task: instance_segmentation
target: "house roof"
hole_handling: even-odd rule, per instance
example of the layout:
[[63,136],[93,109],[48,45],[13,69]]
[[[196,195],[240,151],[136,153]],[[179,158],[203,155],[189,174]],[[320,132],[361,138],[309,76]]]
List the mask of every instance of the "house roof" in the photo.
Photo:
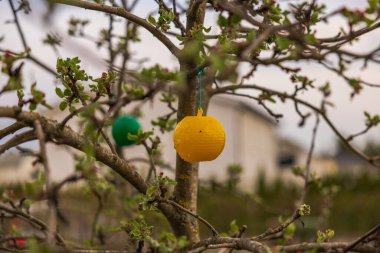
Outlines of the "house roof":
[[277,126],[278,124],[273,117],[270,116],[263,108],[259,106],[254,104],[254,103],[251,99],[242,97],[236,97],[229,95],[222,94],[212,98],[212,101],[214,101],[218,103],[227,103],[232,104],[238,107],[240,107],[259,117],[265,121],[273,125]]

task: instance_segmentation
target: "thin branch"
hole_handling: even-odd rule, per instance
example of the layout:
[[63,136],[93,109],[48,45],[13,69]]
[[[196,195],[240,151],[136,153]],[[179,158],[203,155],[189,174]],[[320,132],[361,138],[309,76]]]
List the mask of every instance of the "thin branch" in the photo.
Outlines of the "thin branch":
[[36,136],[34,130],[30,130],[17,135],[16,135],[4,144],[2,145],[0,145],[0,155],[9,149],[10,149],[26,142],[28,142],[36,139]]
[[114,145],[111,141],[110,139],[104,131],[103,129],[99,128],[99,130],[103,138],[106,142],[112,152],[116,155],[117,155],[117,153],[116,149]]
[[34,122],[35,131],[39,141],[40,155],[40,160],[43,164],[45,177],[44,177],[48,203],[48,218],[47,216],[48,224],[48,229],[51,233],[48,234],[47,240],[48,244],[53,244],[54,240],[54,236],[51,234],[56,234],[57,228],[57,216],[56,218],[57,208],[55,202],[52,198],[51,189],[50,174],[51,170],[48,162],[46,148],[45,136],[40,122],[37,118]]
[[[16,209],[12,208],[0,203],[0,210],[1,210],[10,214],[12,214],[22,219],[37,228],[48,233],[52,233],[49,231],[48,226],[41,220],[33,216],[18,209]],[[62,236],[57,232],[55,232],[55,236],[58,243],[65,246],[65,242]]]
[[307,192],[309,187],[310,181],[309,182],[311,167],[311,162],[315,145],[316,138],[318,127],[319,127],[320,119],[318,114],[316,114],[316,120],[315,125],[313,129],[312,136],[312,138],[309,150],[307,157],[306,165],[305,169],[304,180],[304,187],[301,194],[300,201],[299,199],[300,204],[303,204],[305,200]]
[[225,92],[224,94],[235,96],[244,97],[257,101],[259,105],[260,105],[266,110],[269,115],[273,117],[276,122],[280,121],[278,119],[283,117],[283,114],[276,113],[271,110],[264,102],[257,97],[251,96],[253,95],[245,94],[230,92]]
[[347,143],[348,142],[352,141],[353,139],[366,133],[374,126],[372,124],[368,124],[366,128],[363,130],[355,134],[353,134],[347,137],[346,141],[347,139]]
[[[247,227],[248,226],[244,225],[240,228],[239,227],[239,231],[237,235],[236,236],[232,236],[236,238],[240,238],[242,237],[244,232],[246,231]],[[232,247],[228,252],[228,253],[232,253],[234,249]]]
[[250,59],[250,58],[260,46],[262,42],[264,42],[270,36],[273,31],[274,30],[270,27],[263,31],[256,39],[252,40],[252,42],[242,53],[242,58],[245,59]]
[[[303,243],[284,246],[278,246],[274,247],[274,249],[279,251],[291,253],[303,251],[312,250],[327,252],[331,250],[341,250],[347,247],[350,244],[343,242],[330,242],[326,243]],[[352,251],[366,253],[378,253],[378,249],[368,246],[357,246],[354,248],[352,248]]]
[[114,7],[101,4],[94,3],[80,0],[54,0],[53,2],[82,8],[94,10],[116,15],[125,18],[138,25],[143,27],[150,32],[150,33],[164,44],[174,56],[179,57],[180,51],[169,38],[168,38],[159,30],[152,25],[147,21],[131,13],[125,9],[121,7]]
[[26,57],[26,59],[28,59],[33,62],[37,65],[41,67],[43,69],[51,74],[51,75],[56,76],[57,74],[52,68],[42,62],[34,56],[32,54],[28,54]]
[[24,123],[20,122],[16,122],[11,125],[5,128],[0,130],[0,139],[1,139],[8,135],[12,134],[17,131],[27,126]]
[[[6,107],[0,106],[0,117],[5,117],[12,118],[25,123],[30,126],[33,126],[35,120],[39,118],[45,133],[57,143],[67,145],[84,152],[87,141],[85,137],[77,133],[68,127],[61,128],[59,123],[53,120],[50,120],[37,113],[25,112],[20,112],[18,107]],[[136,189],[142,193],[146,193],[147,186],[144,180],[135,169],[131,168],[124,160],[115,155],[107,149],[98,144],[94,145],[94,157],[99,161],[107,165],[117,173],[133,185]],[[31,136],[35,138],[34,131],[30,132],[34,134]]]
[[22,42],[22,44],[26,53],[27,52],[29,51],[29,48],[26,41],[24,33],[22,29],[17,15],[17,11],[14,5],[12,0],[9,0],[10,7],[11,7],[14,19],[19,35]]
[[239,89],[252,89],[257,90],[264,91],[277,96],[282,99],[288,99],[292,100],[309,108],[320,115],[335,134],[353,153],[365,160],[372,165],[380,169],[380,165],[376,163],[380,158],[380,156],[373,156],[371,157],[366,155],[362,152],[350,144],[343,135],[338,129],[327,115],[325,111],[313,105],[307,101],[301,99],[291,95],[285,92],[278,91],[260,86],[252,84],[253,85],[232,85],[226,86],[219,88],[217,88],[210,92],[210,96],[218,94],[222,94],[228,91],[233,91]]
[[[257,253],[262,252],[270,252],[274,251],[279,252],[288,252],[292,253],[297,252],[304,252],[310,250],[315,250],[318,252],[325,252],[334,251],[338,252],[342,250],[350,244],[346,242],[338,242],[316,243],[302,243],[283,246],[273,246],[270,248],[267,246],[258,242],[243,238],[212,237],[192,245],[184,249],[182,252],[192,252],[190,253],[202,252],[208,249],[223,248],[232,248],[238,250],[245,250],[251,252]],[[365,253],[378,253],[378,249],[373,247],[362,245],[364,246],[356,246],[350,251]]]
[[[92,191],[92,192],[96,198],[98,203],[98,205],[96,209],[94,218],[92,224],[91,235],[90,240],[93,244],[95,239],[95,238],[98,234],[98,230],[97,232],[100,215],[104,207],[103,197],[95,190]],[[102,244],[104,243],[102,242],[101,242]]]
[[352,32],[349,34],[342,36],[338,36],[327,38],[321,38],[317,39],[319,43],[320,42],[325,43],[329,43],[345,41],[350,41],[355,38],[369,32],[374,30],[378,28],[380,28],[380,22],[377,22],[371,26],[363,28],[359,30]]
[[51,74],[55,76],[56,76],[56,72],[51,68],[45,64],[35,57],[31,55],[30,50],[31,50],[28,45],[23,31],[17,15],[17,11],[14,5],[12,0],[9,0],[9,2],[13,15],[15,23],[16,26],[23,46],[26,54],[26,58],[30,60]]
[[291,224],[299,218],[301,217],[300,211],[299,208],[295,210],[292,216],[283,223],[280,225],[276,227],[267,229],[265,232],[257,236],[251,238],[251,240],[256,240],[254,241],[261,240],[267,238],[267,237],[278,233],[283,231],[285,229]]
[[207,221],[203,218],[180,205],[174,201],[167,199],[161,198],[157,201],[170,204],[184,212],[188,214],[202,222],[204,224],[212,231],[214,237],[215,236],[219,236],[219,234],[217,230]]
[[53,192],[55,192],[57,194],[63,186],[69,183],[73,183],[78,181],[84,179],[84,177],[83,175],[79,175],[75,174],[67,177],[57,184],[56,183],[53,187]]
[[367,238],[372,235],[379,231],[380,231],[380,224],[377,224],[377,225],[356,240],[351,243],[345,248],[343,252],[345,252],[349,251],[353,249]]
[[150,168],[146,179],[147,183],[150,180],[152,172],[153,172],[154,176],[154,178],[157,178],[157,171],[153,158],[152,154],[152,150],[145,141],[141,143],[144,147],[148,155],[149,159]]
[[[137,162],[141,162],[145,163],[150,164],[150,160],[145,158],[137,157],[136,158],[132,158],[127,160],[128,163]],[[170,171],[175,171],[175,169],[168,163],[161,163],[161,162],[157,164],[158,167],[169,170]]]
[[185,248],[182,252],[190,253],[189,252],[193,253],[202,252],[210,248],[216,249],[217,248],[232,248],[238,250],[246,250],[250,252],[258,253],[264,251],[270,252],[270,248],[261,243],[247,239],[243,238],[238,238],[218,237],[211,237]]
[[[186,29],[185,27],[180,20],[180,16],[178,12],[177,14],[176,7],[176,1],[174,0],[173,3],[173,7],[174,19],[173,21],[175,25],[181,32],[181,36],[185,36],[186,34]],[[160,1],[160,5],[167,11],[171,10],[170,9],[164,2],[165,1]]]

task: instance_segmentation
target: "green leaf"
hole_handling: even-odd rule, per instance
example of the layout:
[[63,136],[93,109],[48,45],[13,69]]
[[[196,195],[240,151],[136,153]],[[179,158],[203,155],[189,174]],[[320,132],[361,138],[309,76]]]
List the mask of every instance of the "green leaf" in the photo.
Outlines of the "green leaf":
[[204,26],[203,30],[207,33],[209,33],[210,32],[212,27],[210,26],[209,28],[205,28]]
[[37,104],[33,103],[30,103],[29,108],[31,111],[35,110],[37,108]]
[[306,42],[312,45],[318,44],[316,43],[318,42],[315,36],[313,35],[315,34],[309,34],[305,35],[305,38]]
[[155,18],[153,16],[149,16],[148,19],[149,23],[153,24],[151,25],[156,25],[157,24]]
[[61,89],[57,87],[55,90],[56,93],[58,97],[63,98],[64,96],[64,95]]
[[224,27],[228,25],[228,21],[227,20],[224,16],[220,15],[218,19],[217,23],[220,27]]
[[230,224],[230,228],[229,232],[228,232],[230,236],[232,236],[236,235],[239,231],[239,226],[237,224],[236,220],[233,220]]
[[319,20],[319,14],[318,12],[314,12],[311,14],[310,21],[312,24],[316,24]]
[[317,233],[317,243],[321,243],[328,242],[333,238],[335,233],[334,230],[330,229],[326,229],[328,230],[322,231],[318,230]]
[[71,90],[67,89],[65,89],[63,93],[65,97],[66,96],[71,96],[72,94]]
[[154,197],[155,194],[158,193],[159,188],[156,186],[152,186],[147,189],[146,194],[148,197]]
[[290,45],[290,41],[286,38],[277,36],[276,39],[276,44],[278,48],[278,49],[282,51],[283,50],[288,49],[289,45]]
[[288,241],[292,239],[295,233],[296,229],[296,227],[294,223],[291,223],[288,227],[287,226],[283,232],[283,236],[286,241]]
[[24,96],[24,91],[22,89],[18,89],[17,92],[17,96],[19,100],[22,100]]
[[296,166],[298,167],[293,167],[292,169],[292,173],[296,176],[302,176],[305,170],[306,169]]
[[66,109],[67,105],[68,105],[66,101],[64,101],[60,103],[59,106],[60,110],[63,111]]
[[236,24],[240,23],[241,19],[242,20],[241,16],[234,14],[231,18],[231,22],[232,24]]

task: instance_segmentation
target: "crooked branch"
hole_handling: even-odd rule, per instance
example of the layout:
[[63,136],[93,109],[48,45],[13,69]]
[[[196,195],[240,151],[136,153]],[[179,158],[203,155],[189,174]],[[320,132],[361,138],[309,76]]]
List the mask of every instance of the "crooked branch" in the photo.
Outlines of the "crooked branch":
[[180,51],[169,38],[165,36],[162,32],[152,25],[147,21],[131,13],[125,9],[121,7],[115,7],[79,0],[54,0],[53,2],[82,8],[87,9],[94,10],[106,13],[113,14],[125,18],[138,25],[144,28],[148,31],[161,42],[165,45],[172,54],[178,58]]
[[310,103],[295,96],[289,94],[285,92],[278,91],[253,84],[251,85],[245,84],[247,85],[241,84],[243,85],[231,85],[217,88],[210,92],[210,96],[240,89],[250,89],[264,91],[270,94],[275,95],[282,99],[289,99],[294,101],[313,110],[315,112],[320,115],[335,134],[353,153],[365,160],[372,165],[380,169],[380,165],[376,162],[380,159],[380,156],[368,156],[350,144],[340,131],[338,129],[323,109],[317,107]]

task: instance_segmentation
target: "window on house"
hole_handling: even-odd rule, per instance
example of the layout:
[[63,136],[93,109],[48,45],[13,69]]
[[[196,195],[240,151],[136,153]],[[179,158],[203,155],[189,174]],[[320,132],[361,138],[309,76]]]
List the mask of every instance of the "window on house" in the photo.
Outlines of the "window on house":
[[277,159],[277,163],[280,168],[288,168],[294,166],[295,162],[295,156],[292,154],[283,154]]

